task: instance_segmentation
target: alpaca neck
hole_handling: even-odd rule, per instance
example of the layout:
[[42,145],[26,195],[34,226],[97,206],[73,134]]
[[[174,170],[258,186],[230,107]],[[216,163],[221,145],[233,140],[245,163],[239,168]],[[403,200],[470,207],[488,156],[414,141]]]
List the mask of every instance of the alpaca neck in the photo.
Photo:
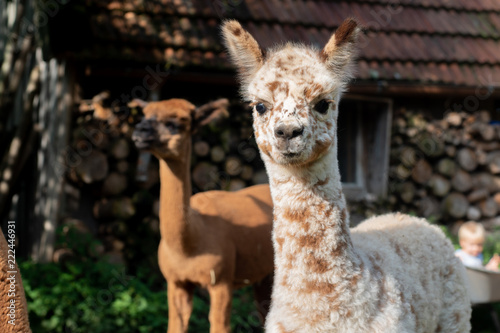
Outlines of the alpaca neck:
[[190,171],[190,163],[191,145],[189,141],[184,150],[185,158],[180,160],[166,159],[159,159],[160,167],[160,229],[162,240],[166,243],[169,248],[182,253],[189,253],[195,241],[195,237],[192,223],[190,223],[190,198],[192,193]]
[[305,168],[275,165],[271,161],[266,163],[270,177],[271,190],[275,207],[274,213],[275,217],[273,236],[277,266],[277,277],[283,285],[303,286],[312,285],[318,285],[317,282],[338,280],[342,274],[342,279],[349,278],[359,274],[360,260],[352,244],[349,229],[349,217],[344,196],[342,190],[335,148],[332,148],[326,155],[309,167]]

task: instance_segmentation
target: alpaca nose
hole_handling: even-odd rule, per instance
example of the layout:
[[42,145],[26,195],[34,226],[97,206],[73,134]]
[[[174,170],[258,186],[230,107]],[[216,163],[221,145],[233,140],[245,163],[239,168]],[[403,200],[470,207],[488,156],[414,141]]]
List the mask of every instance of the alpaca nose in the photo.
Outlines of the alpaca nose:
[[144,148],[155,141],[157,137],[155,128],[157,121],[153,118],[147,119],[143,118],[136,126],[132,134],[132,139],[136,145],[140,149]]
[[154,128],[153,124],[154,120],[148,119],[143,118],[135,127],[135,132],[143,134],[150,134],[154,132]]
[[280,139],[289,140],[299,136],[303,134],[304,128],[302,125],[292,124],[282,124],[275,128],[275,129],[274,133],[276,137],[276,138]]

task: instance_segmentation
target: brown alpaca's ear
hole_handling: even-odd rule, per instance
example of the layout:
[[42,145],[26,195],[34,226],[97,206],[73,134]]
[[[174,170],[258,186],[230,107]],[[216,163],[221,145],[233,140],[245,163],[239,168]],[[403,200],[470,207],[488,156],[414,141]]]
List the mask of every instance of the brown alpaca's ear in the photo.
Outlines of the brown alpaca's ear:
[[228,112],[227,109],[229,105],[229,101],[226,99],[218,99],[218,100],[210,102],[199,107],[194,110],[192,114],[192,133],[196,132],[200,128],[204,126],[217,119],[228,116]]
[[263,52],[255,39],[246,31],[242,27],[238,21],[233,20],[229,20],[224,22],[221,29],[225,45],[229,53],[231,59],[239,71],[240,77],[244,84],[248,83],[252,76],[259,70],[263,63],[264,59]]
[[348,81],[352,76],[352,66],[356,57],[356,45],[361,30],[356,20],[349,18],[343,22],[331,37],[321,52],[321,56],[323,60],[331,69],[333,71],[339,74],[344,79],[341,81]]

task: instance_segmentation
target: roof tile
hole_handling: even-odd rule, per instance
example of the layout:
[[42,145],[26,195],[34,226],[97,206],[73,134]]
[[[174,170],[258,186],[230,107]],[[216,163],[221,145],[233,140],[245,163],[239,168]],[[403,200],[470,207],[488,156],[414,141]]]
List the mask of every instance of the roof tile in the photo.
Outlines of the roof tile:
[[449,71],[450,70],[452,77],[452,79],[447,82],[454,82],[457,84],[463,84],[464,82],[464,78],[462,73],[458,65],[459,64],[453,63],[448,66]]
[[463,75],[464,84],[466,84],[472,82],[477,82],[477,78],[475,74],[471,69],[471,66],[465,65],[459,65],[461,71],[462,77]]
[[464,84],[463,76],[461,74],[460,78],[456,77],[454,77],[452,72],[447,64],[443,63],[439,63],[441,64],[438,64],[439,74],[440,81],[445,82],[454,82],[457,84]]
[[368,80],[406,81],[426,83],[437,82],[454,85],[476,85],[488,75],[493,78],[498,78],[496,85],[500,87],[500,0],[399,0],[396,6],[393,0],[354,0],[324,1],[302,0],[219,0],[159,0],[151,1],[129,0],[84,0],[92,9],[89,13],[90,38],[93,42],[76,56],[80,59],[87,57],[99,58],[104,52],[106,58],[121,57],[138,61],[165,61],[172,58],[178,64],[222,68],[230,67],[220,39],[219,23],[224,18],[234,18],[240,20],[246,29],[250,31],[263,47],[269,47],[287,40],[300,41],[321,47],[346,16],[355,16],[367,30],[360,44],[360,57],[358,78]]
[[361,59],[358,63],[357,71],[356,75],[359,79],[363,79],[367,80],[370,79],[370,69],[366,61],[362,60]]

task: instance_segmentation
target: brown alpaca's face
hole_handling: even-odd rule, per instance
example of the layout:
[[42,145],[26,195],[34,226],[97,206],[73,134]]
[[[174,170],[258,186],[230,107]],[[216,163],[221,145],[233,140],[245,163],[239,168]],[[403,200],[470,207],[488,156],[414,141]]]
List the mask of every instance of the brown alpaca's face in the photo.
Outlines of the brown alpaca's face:
[[132,138],[137,148],[150,151],[159,159],[173,159],[178,160],[182,159],[187,148],[186,145],[191,134],[191,115],[195,108],[192,104],[187,101],[178,99],[173,99],[165,101],[149,103],[143,110],[145,117],[140,123],[136,125]]
[[319,52],[293,46],[287,46],[281,50],[270,55],[249,83],[248,90],[248,96],[253,104],[254,129],[257,143],[262,153],[278,164],[287,165],[302,165],[311,163],[325,155],[331,146],[335,143],[337,112],[336,100],[340,97],[340,86],[329,73],[329,69],[320,59]]

